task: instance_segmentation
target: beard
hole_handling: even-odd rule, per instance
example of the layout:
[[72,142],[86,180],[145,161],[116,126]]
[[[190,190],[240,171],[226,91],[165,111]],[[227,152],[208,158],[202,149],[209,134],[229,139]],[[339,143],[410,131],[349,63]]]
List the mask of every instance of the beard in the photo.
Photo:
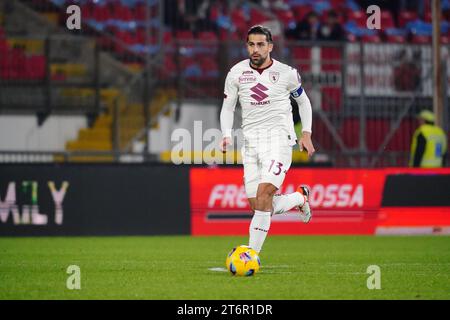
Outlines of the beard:
[[267,59],[267,57],[264,57],[260,55],[258,57],[254,57],[250,56],[250,57],[252,64],[258,67],[262,65]]

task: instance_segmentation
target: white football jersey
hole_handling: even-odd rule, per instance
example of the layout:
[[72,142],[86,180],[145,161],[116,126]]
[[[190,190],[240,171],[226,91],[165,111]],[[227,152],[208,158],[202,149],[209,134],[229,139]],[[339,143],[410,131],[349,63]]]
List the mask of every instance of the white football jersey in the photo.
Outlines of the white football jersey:
[[295,98],[300,95],[302,91],[301,84],[301,78],[296,69],[291,67],[272,58],[273,63],[269,67],[262,69],[255,69],[250,66],[250,60],[246,59],[233,66],[229,72],[226,79],[224,92],[225,98],[233,100],[238,97],[242,110],[242,127],[245,138],[250,139],[256,138],[263,133],[270,133],[270,135],[285,135],[289,140],[289,145],[294,145],[296,141],[296,136],[294,128],[291,103],[289,99],[291,92]]

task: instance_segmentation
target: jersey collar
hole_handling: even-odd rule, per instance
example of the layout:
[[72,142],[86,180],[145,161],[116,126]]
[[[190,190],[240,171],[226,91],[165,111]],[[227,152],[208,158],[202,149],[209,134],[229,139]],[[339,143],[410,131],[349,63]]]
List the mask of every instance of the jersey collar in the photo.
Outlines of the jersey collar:
[[262,74],[263,71],[269,68],[273,65],[274,61],[271,57],[270,60],[271,58],[271,63],[267,66],[263,68],[256,68],[252,66],[250,61],[249,60],[249,65],[252,69],[257,71],[260,74]]

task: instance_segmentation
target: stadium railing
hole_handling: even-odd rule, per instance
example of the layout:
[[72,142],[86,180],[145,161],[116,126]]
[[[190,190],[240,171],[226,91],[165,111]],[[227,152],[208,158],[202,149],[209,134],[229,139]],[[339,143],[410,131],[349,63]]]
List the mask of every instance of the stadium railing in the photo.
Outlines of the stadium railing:
[[[139,7],[141,18],[134,21],[127,18],[127,8],[121,6],[119,12],[128,23],[102,18],[102,9],[95,7],[80,31],[66,31],[60,17],[67,17],[61,1],[11,1],[27,5],[59,26],[58,34],[47,37],[26,36],[18,37],[7,34],[7,43],[26,43],[25,52],[30,46],[38,58],[28,55],[22,60],[13,55],[15,63],[7,63],[2,59],[4,72],[1,82],[0,107],[4,111],[20,112],[14,103],[18,101],[29,111],[44,116],[61,110],[83,112],[92,116],[91,128],[79,135],[106,139],[101,143],[71,143],[67,154],[85,151],[88,155],[111,152],[109,160],[114,161],[118,159],[114,154],[132,152],[134,141],[144,140],[148,150],[148,130],[157,125],[156,120],[170,102],[175,102],[178,111],[187,100],[199,103],[211,102],[220,107],[224,80],[229,67],[239,60],[246,58],[245,46],[237,33],[205,31],[195,32],[165,28],[164,10],[159,1],[150,1],[148,9]],[[431,108],[431,49],[429,44],[373,43],[367,38],[353,42],[315,42],[283,40],[284,47],[273,56],[298,68],[314,108],[314,141],[319,151],[327,155],[336,166],[403,166],[407,164],[411,136],[417,124],[414,115],[423,108]],[[443,46],[443,55],[448,58],[449,46]],[[230,13],[232,20],[237,24],[239,15]],[[142,23],[146,15],[151,15],[150,23]]]

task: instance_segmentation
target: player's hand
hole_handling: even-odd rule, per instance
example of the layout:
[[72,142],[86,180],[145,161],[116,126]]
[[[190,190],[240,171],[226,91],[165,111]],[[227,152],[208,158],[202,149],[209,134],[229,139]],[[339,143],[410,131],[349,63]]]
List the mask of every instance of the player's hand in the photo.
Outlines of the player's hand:
[[222,153],[226,153],[228,145],[229,146],[231,146],[232,142],[231,138],[229,137],[224,137],[221,142],[220,147],[220,149]]
[[310,157],[314,154],[315,150],[311,139],[311,133],[307,132],[303,132],[299,142],[299,147],[300,151],[303,151],[305,148],[307,152],[309,157]]

